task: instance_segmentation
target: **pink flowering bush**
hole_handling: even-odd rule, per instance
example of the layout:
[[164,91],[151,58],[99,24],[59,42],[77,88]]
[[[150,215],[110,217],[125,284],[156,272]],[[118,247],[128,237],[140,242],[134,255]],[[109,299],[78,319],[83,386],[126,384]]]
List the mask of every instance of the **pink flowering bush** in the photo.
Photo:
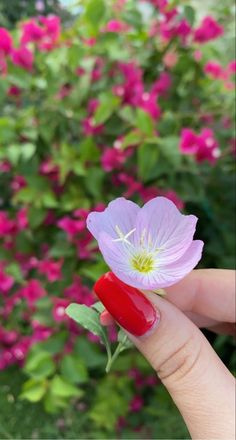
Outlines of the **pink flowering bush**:
[[[233,121],[235,60],[230,58],[219,61],[216,41],[224,35],[224,26],[210,15],[198,22],[190,5],[180,8],[171,6],[167,1],[117,1],[108,8],[103,0],[84,1],[84,10],[71,26],[64,27],[57,16],[27,18],[11,34],[6,28],[0,27],[0,315],[0,370],[21,367],[28,378],[23,385],[21,398],[34,402],[42,401],[47,412],[62,411],[72,400],[86,402],[85,390],[91,380],[96,382],[98,390],[91,405],[91,419],[100,429],[117,432],[128,423],[125,417],[131,412],[138,413],[149,400],[145,388],[152,388],[155,381],[137,353],[126,354],[117,366],[118,384],[115,375],[104,380],[104,349],[98,337],[76,325],[64,312],[71,302],[92,306],[96,301],[92,288],[94,282],[107,269],[93,237],[86,228],[86,220],[91,211],[102,212],[110,200],[122,196],[142,204],[157,196],[168,197],[184,214],[193,213],[200,217],[196,235],[206,242],[201,265],[215,267],[232,267],[234,252],[233,239],[233,207],[234,195],[233,166],[235,154],[235,137],[233,133]],[[109,391],[110,383],[116,391],[117,404],[111,409],[101,410],[103,387]],[[117,328],[111,328],[109,338],[113,343],[117,338]],[[142,7],[147,7],[148,14],[142,14]],[[112,411],[112,418],[107,417],[107,411]],[[151,436],[141,429],[141,435]]]

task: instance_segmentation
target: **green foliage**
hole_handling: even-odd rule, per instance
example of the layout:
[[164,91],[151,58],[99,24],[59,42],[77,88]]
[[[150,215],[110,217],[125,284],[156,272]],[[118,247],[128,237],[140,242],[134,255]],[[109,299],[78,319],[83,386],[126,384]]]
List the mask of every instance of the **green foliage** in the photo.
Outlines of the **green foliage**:
[[[85,222],[79,217],[78,210],[93,210],[117,197],[124,195],[141,204],[155,190],[160,194],[174,192],[183,203],[185,212],[199,216],[197,236],[206,242],[201,267],[233,268],[235,252],[235,169],[232,151],[233,125],[231,119],[234,107],[233,91],[226,88],[222,82],[209,78],[204,71],[204,65],[211,59],[221,60],[224,68],[233,57],[231,6],[227,0],[221,4],[212,1],[212,11],[226,29],[223,39],[201,45],[202,59],[195,61],[197,44],[183,44],[177,36],[166,43],[157,35],[150,38],[151,22],[160,19],[159,11],[146,2],[140,9],[138,1],[129,0],[120,12],[113,1],[99,0],[75,1],[80,13],[73,18],[55,2],[44,1],[46,13],[53,12],[63,16],[67,22],[55,47],[47,51],[39,50],[34,43],[28,45],[34,56],[32,71],[15,65],[7,58],[7,75],[0,75],[0,213],[5,212],[14,224],[10,232],[0,237],[0,270],[15,280],[12,290],[0,295],[0,308],[4,315],[6,305],[17,299],[1,324],[4,330],[17,332],[16,349],[21,341],[32,344],[25,359],[21,359],[22,371],[13,366],[0,373],[0,438],[188,438],[188,434],[179,414],[164,388],[144,386],[137,390],[128,373],[130,369],[138,368],[145,379],[151,368],[132,346],[123,331],[119,331],[116,344],[110,341],[109,331],[101,326],[99,316],[104,307],[98,302],[91,307],[75,303],[92,299],[92,285],[108,268],[85,228],[71,236],[58,225],[61,219]],[[169,72],[172,83],[168,90],[156,98],[162,115],[156,119],[137,101],[114,91],[128,79],[120,70],[121,63],[134,64],[142,78],[144,95],[149,93],[162,72]],[[198,133],[208,125],[213,130],[221,151],[221,156],[214,165],[208,162],[198,163],[194,157],[181,154],[179,146],[181,129],[190,128]],[[21,24],[14,27],[15,22],[35,13],[35,1],[0,1],[0,25],[11,28],[15,48],[20,44]],[[224,336],[211,338],[208,333],[209,339],[227,366],[234,371],[233,344]],[[199,22],[199,11],[189,2],[171,1],[171,6],[181,6],[177,20],[185,19],[195,28]],[[32,278],[40,282],[47,294],[31,303],[21,296],[19,302],[17,296]],[[67,315],[56,322],[54,315],[57,301],[68,299],[68,291],[77,276],[83,286],[74,291],[73,303],[67,308]],[[51,259],[62,264],[61,277],[51,282],[38,266]],[[117,149],[121,157],[114,166],[103,167],[104,151]],[[128,28],[121,32],[106,32],[106,24],[113,19],[123,21]],[[136,392],[145,402],[139,413],[130,412],[130,401]],[[176,64],[169,69],[163,59],[172,52],[176,55]],[[21,226],[18,216],[23,207],[27,213],[27,227]],[[117,423],[124,416],[126,424],[120,433],[117,429]],[[3,349],[7,351],[12,348],[0,340],[0,362]],[[11,86],[19,87],[19,96],[9,94]],[[131,80],[127,94],[133,90]],[[90,332],[100,339],[96,343]],[[112,372],[104,374],[104,367]]]

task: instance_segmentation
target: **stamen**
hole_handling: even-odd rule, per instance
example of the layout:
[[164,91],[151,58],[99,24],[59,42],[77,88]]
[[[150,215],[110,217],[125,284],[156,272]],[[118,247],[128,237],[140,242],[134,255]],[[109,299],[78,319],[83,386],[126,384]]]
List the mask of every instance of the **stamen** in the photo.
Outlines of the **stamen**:
[[122,242],[126,243],[130,245],[132,245],[130,241],[127,239],[134,231],[135,233],[136,228],[135,228],[130,231],[125,235],[121,230],[117,224],[115,227],[115,229],[119,237],[118,239],[114,239],[111,241],[116,242]]
[[155,261],[152,255],[152,254],[143,253],[134,256],[131,262],[132,265],[135,270],[141,273],[147,273],[153,270],[154,269]]
[[143,246],[144,246],[144,241],[146,233],[146,229],[144,228],[141,234],[140,241],[140,245]]

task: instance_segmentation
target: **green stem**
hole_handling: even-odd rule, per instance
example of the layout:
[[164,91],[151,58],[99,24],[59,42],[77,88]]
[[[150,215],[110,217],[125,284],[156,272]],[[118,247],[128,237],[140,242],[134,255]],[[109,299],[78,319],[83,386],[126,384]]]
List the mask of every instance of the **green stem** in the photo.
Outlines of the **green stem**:
[[114,362],[115,361],[122,350],[125,343],[127,339],[127,338],[126,334],[123,339],[120,341],[111,357],[109,358],[108,356],[108,359],[107,364],[105,370],[107,374],[110,370]]

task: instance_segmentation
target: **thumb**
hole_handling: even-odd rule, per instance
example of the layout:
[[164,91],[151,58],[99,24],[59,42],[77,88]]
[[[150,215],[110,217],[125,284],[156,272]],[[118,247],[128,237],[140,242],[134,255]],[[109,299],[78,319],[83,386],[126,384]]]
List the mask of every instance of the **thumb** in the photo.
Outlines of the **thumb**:
[[168,390],[180,411],[193,438],[212,439],[229,439],[234,438],[233,426],[234,422],[234,378],[215,353],[206,339],[196,326],[180,311],[173,305],[165,300],[151,293],[145,295],[135,288],[129,286],[116,278],[112,273],[108,273],[99,279],[94,288],[97,295],[113,318],[126,330],[129,337],[146,358],[156,371],[160,379]]

